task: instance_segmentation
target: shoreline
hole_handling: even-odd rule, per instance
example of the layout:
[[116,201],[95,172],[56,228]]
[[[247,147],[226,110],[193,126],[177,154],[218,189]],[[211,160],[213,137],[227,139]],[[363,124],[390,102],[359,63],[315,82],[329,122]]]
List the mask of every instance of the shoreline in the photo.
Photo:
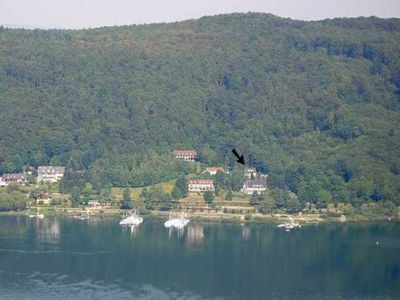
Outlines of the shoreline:
[[[328,213],[313,213],[307,214],[303,213],[294,215],[281,213],[273,214],[263,214],[257,213],[251,214],[251,218],[246,218],[246,214],[237,214],[218,212],[183,212],[193,221],[205,221],[225,223],[254,223],[277,224],[286,222],[292,220],[302,225],[310,224],[331,223],[364,223],[388,221],[400,221],[399,217],[380,215],[373,216],[369,215],[356,214],[348,216],[340,215],[334,216]],[[42,213],[46,216],[58,216],[73,217],[74,215],[87,214],[93,217],[121,217],[128,212],[127,210],[107,208],[108,209],[88,209],[60,207],[32,207],[22,211],[0,212],[0,216],[25,216],[36,213],[37,208],[40,208]],[[142,215],[143,218],[166,219],[170,213],[182,213],[179,211],[148,211]]]

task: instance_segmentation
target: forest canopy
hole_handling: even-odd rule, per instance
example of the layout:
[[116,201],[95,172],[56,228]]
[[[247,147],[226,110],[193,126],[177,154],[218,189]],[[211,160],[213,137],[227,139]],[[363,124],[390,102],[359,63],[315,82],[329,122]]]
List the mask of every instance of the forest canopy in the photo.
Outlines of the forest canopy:
[[31,30],[0,28],[0,173],[22,170],[24,165],[67,165],[67,172],[84,174],[83,183],[90,182],[95,186],[143,186],[169,180],[192,171],[186,164],[172,159],[171,152],[175,149],[197,149],[202,162],[208,165],[234,166],[235,159],[230,152],[233,146],[246,155],[247,163],[268,174],[268,186],[297,193],[300,200],[315,199],[322,201],[376,201],[389,200],[400,204],[400,20],[375,18],[339,19],[314,22],[296,21],[265,14],[250,13],[222,15],[175,23],[113,27],[83,30]]

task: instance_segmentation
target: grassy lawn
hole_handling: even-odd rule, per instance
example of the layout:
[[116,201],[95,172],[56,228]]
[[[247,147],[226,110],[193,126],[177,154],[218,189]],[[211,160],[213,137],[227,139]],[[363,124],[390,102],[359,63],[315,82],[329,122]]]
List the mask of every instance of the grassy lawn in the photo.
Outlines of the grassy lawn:
[[[175,184],[175,180],[172,180],[172,181],[156,184],[153,186],[158,187],[161,186],[166,193],[171,193]],[[116,187],[111,189],[111,198],[121,200],[122,198],[123,190],[126,188]],[[139,199],[140,195],[142,191],[145,187],[141,187],[137,188],[130,188],[131,196],[133,200]],[[151,188],[152,186],[148,186],[145,188]]]

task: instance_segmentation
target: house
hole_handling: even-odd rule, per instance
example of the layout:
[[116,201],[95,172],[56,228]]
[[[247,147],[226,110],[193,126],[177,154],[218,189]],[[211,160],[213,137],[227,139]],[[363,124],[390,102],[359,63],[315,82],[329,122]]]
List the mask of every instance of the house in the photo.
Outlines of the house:
[[207,172],[211,175],[217,175],[215,174],[219,171],[224,172],[224,168],[222,167],[207,167],[205,171],[207,174]]
[[175,157],[175,158],[180,159],[186,161],[195,161],[197,158],[197,152],[193,150],[174,150],[173,153]]
[[243,192],[250,195],[254,193],[255,192],[258,194],[260,194],[266,191],[266,180],[264,179],[251,179],[245,181],[241,190]]
[[50,166],[39,166],[38,169],[38,175],[37,180],[38,182],[49,183],[54,183],[59,181],[64,176],[65,168],[66,167]]
[[88,202],[88,206],[95,207],[99,206],[100,204],[101,203],[97,200],[89,200]]
[[188,191],[191,192],[203,192],[210,191],[214,192],[215,191],[214,180],[206,179],[189,179],[188,181],[187,179]]
[[11,183],[22,184],[27,184],[28,182],[27,177],[25,173],[5,173],[4,175],[3,173],[2,180],[5,187]]
[[7,184],[3,179],[4,178],[0,177],[0,187],[4,187],[8,185]]
[[51,205],[51,203],[53,199],[47,196],[48,197],[38,198],[36,202],[36,203],[40,205]]
[[249,179],[256,178],[257,174],[257,172],[255,168],[247,168],[244,173],[245,177],[247,177]]

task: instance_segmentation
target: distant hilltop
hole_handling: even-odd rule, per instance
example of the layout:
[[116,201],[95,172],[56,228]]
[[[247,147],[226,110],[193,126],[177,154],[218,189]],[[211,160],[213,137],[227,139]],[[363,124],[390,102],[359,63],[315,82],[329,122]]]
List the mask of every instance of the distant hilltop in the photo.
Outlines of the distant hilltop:
[[337,19],[310,22],[293,20],[259,13],[221,15],[173,23],[112,27],[84,30],[24,30],[0,28],[0,174],[20,172],[25,165],[62,165],[68,170],[85,170],[79,180],[103,186],[146,186],[176,178],[183,172],[187,174],[193,171],[189,163],[171,158],[173,149],[196,149],[196,160],[207,166],[234,166],[236,162],[231,153],[233,146],[245,153],[249,164],[268,176],[268,185],[298,194],[300,201],[353,201],[357,203],[387,201],[398,203],[400,164],[400,59],[400,20],[375,18]]

